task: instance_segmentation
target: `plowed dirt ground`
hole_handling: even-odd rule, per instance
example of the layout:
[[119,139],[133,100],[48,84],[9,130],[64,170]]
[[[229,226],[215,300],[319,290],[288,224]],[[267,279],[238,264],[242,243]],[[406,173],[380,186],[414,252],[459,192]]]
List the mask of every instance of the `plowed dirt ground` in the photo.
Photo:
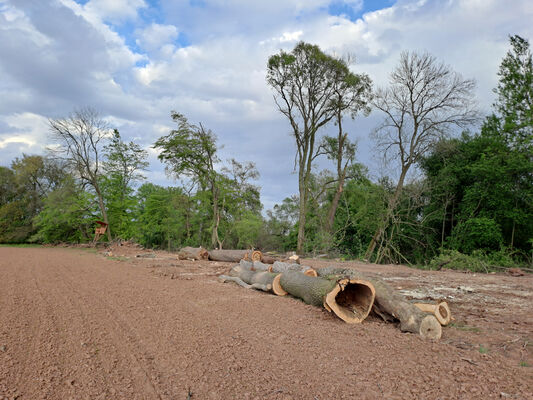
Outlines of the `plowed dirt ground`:
[[[319,399],[479,399],[496,398],[533,399],[533,276],[477,275],[446,271],[430,272],[399,266],[341,263],[371,275],[379,275],[408,297],[448,301],[455,319],[452,326],[444,327],[441,341],[431,342],[412,334],[401,333],[396,325],[371,317],[359,325],[347,325],[324,310],[307,305],[298,300],[245,289],[234,284],[218,282],[216,275],[228,271],[232,264],[217,262],[178,261],[172,253],[145,251],[125,246],[106,250],[71,248],[0,248],[0,399]],[[339,263],[306,259],[305,264],[317,267]]]

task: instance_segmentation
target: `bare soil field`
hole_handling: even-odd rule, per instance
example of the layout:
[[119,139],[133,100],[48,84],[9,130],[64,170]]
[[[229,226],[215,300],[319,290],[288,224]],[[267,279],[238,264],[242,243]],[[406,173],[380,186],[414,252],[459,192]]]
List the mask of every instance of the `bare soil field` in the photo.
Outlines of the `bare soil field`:
[[349,325],[322,309],[307,305],[298,300],[245,289],[231,283],[221,284],[216,275],[228,271],[233,264],[217,262],[179,261],[172,253],[148,251],[133,247],[122,246],[109,249],[55,248],[0,248],[0,399],[311,399],[486,399],[490,398],[533,399],[533,275],[514,277],[503,274],[468,274],[450,271],[425,271],[403,267],[304,259],[302,263],[316,267],[343,264],[373,276],[380,276],[410,298],[447,300],[456,321],[443,329],[442,340],[435,342],[424,340],[413,334],[401,333],[395,325],[371,316],[361,324]]

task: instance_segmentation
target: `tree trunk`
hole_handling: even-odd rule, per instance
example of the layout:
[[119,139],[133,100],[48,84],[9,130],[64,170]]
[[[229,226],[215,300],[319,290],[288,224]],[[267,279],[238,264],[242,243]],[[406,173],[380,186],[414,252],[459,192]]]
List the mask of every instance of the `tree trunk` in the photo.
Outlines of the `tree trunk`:
[[293,296],[302,299],[305,303],[317,306],[324,306],[328,311],[333,312],[340,318],[348,323],[360,323],[367,317],[373,306],[375,295],[375,291],[373,286],[370,282],[359,279],[329,279],[318,277],[312,277],[296,271],[288,271],[281,274],[280,284],[283,289]]
[[300,184],[299,197],[300,195],[299,204],[298,234],[297,241],[297,248],[296,250],[298,254],[303,254],[303,246],[305,239],[305,231],[306,211],[305,192],[306,192],[304,183],[302,181]]
[[382,279],[376,278],[369,278],[358,272],[352,269],[328,267],[317,269],[319,277],[343,276],[353,279],[360,279],[371,282],[375,289],[375,301],[373,310],[385,320],[396,319],[400,321],[400,330],[420,334],[422,337],[432,339],[439,339],[442,333],[442,329],[440,324],[434,315],[426,314],[395,291],[386,283]]
[[215,261],[230,262],[234,262],[238,263],[242,260],[259,261],[260,259],[260,252],[248,250],[212,250],[208,252],[209,254],[209,260]]
[[299,264],[281,262],[277,261],[270,266],[269,271],[272,272],[283,273],[289,271],[298,271],[304,273],[305,275],[312,276],[316,277],[317,275],[316,271],[312,267],[303,266]]
[[343,190],[344,181],[345,177],[339,178],[338,186],[329,209],[326,222],[325,227],[326,232],[331,233],[333,230],[334,221],[336,212]]
[[208,260],[209,256],[207,250],[201,247],[197,248],[189,247],[183,247],[178,253],[178,259],[183,260],[183,259],[196,260]]
[[112,242],[112,238],[110,228],[109,222],[106,209],[103,201],[103,197],[100,190],[99,186],[96,181],[93,186],[94,186],[97,196],[100,210],[104,221],[107,225],[107,230],[106,230],[109,243],[110,242]]
[[235,276],[239,278],[246,283],[252,285],[256,284],[265,285],[270,285],[271,291],[277,295],[283,296],[287,294],[281,287],[279,282],[280,274],[272,273],[264,271],[256,271],[250,270],[247,266],[243,265],[237,265],[230,270],[230,275]]
[[402,167],[402,171],[399,180],[392,198],[390,200],[387,207],[386,213],[372,238],[370,243],[365,254],[365,259],[370,260],[374,252],[375,248],[377,244],[381,239],[386,229],[393,214],[396,209],[396,206],[402,191],[406,175],[410,166],[411,165],[407,165]]

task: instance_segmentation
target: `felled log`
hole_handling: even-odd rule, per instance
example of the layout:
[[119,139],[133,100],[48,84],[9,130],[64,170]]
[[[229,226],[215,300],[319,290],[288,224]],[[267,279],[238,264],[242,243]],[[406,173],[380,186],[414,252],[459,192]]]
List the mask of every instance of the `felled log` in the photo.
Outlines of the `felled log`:
[[449,324],[451,320],[451,312],[448,305],[445,301],[441,301],[436,304],[426,303],[412,303],[419,309],[424,312],[432,314],[436,317],[439,323],[443,326],[445,326]]
[[208,252],[209,260],[215,261],[228,262],[234,262],[238,263],[241,259],[253,261],[256,260],[260,261],[260,252],[256,251],[246,250],[212,250]]
[[353,279],[360,279],[371,282],[375,289],[375,300],[373,310],[377,314],[386,320],[394,319],[400,321],[400,329],[405,332],[410,332],[418,334],[425,338],[434,339],[440,339],[442,333],[442,329],[441,325],[435,316],[424,312],[413,304],[409,302],[401,295],[394,290],[385,282],[381,279],[377,278],[369,278],[358,272],[352,269],[327,267],[318,269],[317,272],[319,277],[328,277],[341,276]]
[[280,274],[272,273],[265,271],[254,271],[247,268],[246,266],[240,264],[230,269],[230,275],[240,278],[241,280],[250,285],[256,284],[269,285],[271,286],[271,291],[277,295],[282,296],[286,295],[287,293],[281,286],[279,282],[280,278]]
[[344,321],[348,323],[360,323],[367,317],[373,306],[375,295],[375,291],[373,286],[370,282],[360,279],[349,279],[351,278],[337,280],[318,277],[308,276],[298,271],[288,270],[281,274],[279,283],[284,290],[293,296],[301,299],[308,304],[319,306],[324,306],[328,311],[333,312]]
[[270,266],[269,271],[274,272],[283,273],[289,271],[298,271],[302,272],[306,275],[316,277],[317,275],[316,271],[312,268],[307,266],[301,266],[300,264],[288,263],[277,261]]
[[183,260],[187,259],[192,260],[208,260],[209,255],[206,249],[205,249],[201,247],[197,248],[189,247],[183,247],[178,253],[178,259]]
[[259,284],[261,283],[248,284],[238,277],[223,275],[221,275],[218,277],[220,281],[224,283],[228,281],[234,282],[245,288],[249,289],[253,289],[265,291],[267,292],[272,290],[272,285],[270,284]]

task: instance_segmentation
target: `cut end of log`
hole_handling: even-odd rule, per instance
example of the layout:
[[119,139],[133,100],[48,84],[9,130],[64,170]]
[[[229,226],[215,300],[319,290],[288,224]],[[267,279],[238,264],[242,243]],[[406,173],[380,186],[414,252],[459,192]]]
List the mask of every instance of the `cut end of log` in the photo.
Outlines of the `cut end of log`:
[[445,301],[436,304],[420,303],[415,303],[415,306],[422,311],[427,312],[432,314],[436,317],[438,322],[443,326],[445,326],[449,324],[451,320],[451,312],[448,305]]
[[310,268],[308,269],[303,272],[304,274],[305,275],[313,277],[317,277],[318,275],[316,271],[314,269]]
[[442,328],[436,317],[433,315],[426,315],[422,320],[420,324],[419,333],[423,338],[437,340],[441,338],[442,332]]
[[261,262],[262,258],[262,254],[261,251],[256,250],[251,253],[251,260],[252,262],[257,261]]
[[280,296],[284,296],[288,294],[282,287],[280,283],[281,274],[279,274],[275,277],[274,278],[272,284],[272,292],[277,295]]
[[344,321],[348,323],[361,323],[367,317],[371,310],[374,303],[375,295],[375,290],[373,285],[367,281],[355,279],[343,279],[337,283],[334,289],[327,294],[324,300],[324,307],[333,312]]

